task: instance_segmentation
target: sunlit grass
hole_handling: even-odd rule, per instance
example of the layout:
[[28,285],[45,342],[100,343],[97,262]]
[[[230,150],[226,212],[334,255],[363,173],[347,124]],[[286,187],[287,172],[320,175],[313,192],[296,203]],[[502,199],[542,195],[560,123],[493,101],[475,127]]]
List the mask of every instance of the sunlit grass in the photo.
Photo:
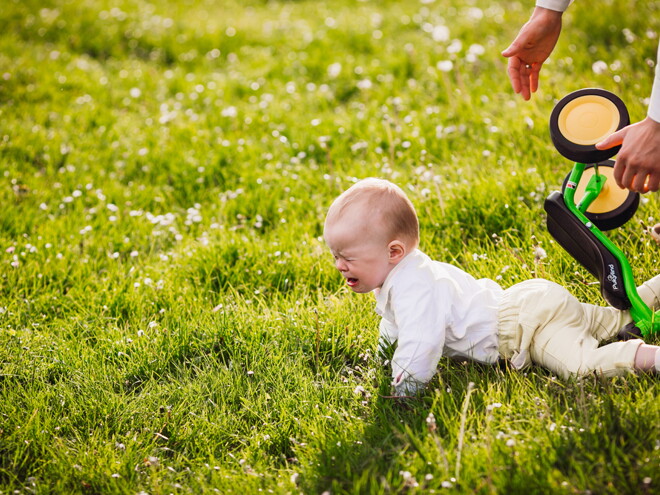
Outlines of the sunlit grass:
[[[490,277],[505,286],[540,275],[563,284],[583,301],[603,304],[593,278],[552,240],[545,227],[543,199],[561,184],[571,165],[552,148],[546,123],[555,100],[578,88],[596,86],[616,92],[627,104],[633,121],[644,117],[660,30],[657,1],[636,2],[634,11],[620,2],[576,2],[565,16],[565,33],[542,76],[540,92],[528,103],[512,95],[500,55],[533,8],[520,2],[358,1],[29,1],[7,0],[0,10],[0,323],[0,493],[416,493],[652,493],[657,491],[660,448],[657,379],[647,376],[562,382],[538,367],[523,372],[443,360],[428,390],[416,400],[395,401],[390,396],[388,370],[375,354],[378,322],[370,296],[358,296],[343,287],[321,238],[324,214],[332,199],[359,177],[387,177],[406,189],[420,215],[423,249],[435,258],[456,263],[477,277]],[[643,229],[660,219],[658,194],[645,197],[635,218],[611,236],[629,255],[638,282],[657,274],[659,249]]]

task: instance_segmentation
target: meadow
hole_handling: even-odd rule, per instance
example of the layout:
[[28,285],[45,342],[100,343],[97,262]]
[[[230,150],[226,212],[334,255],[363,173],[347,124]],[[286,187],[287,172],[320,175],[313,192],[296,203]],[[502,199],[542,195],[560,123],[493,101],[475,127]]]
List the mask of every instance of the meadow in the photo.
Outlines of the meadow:
[[[0,17],[0,494],[306,493],[311,494],[464,493],[652,494],[660,492],[660,389],[657,376],[562,380],[535,366],[522,371],[443,359],[427,391],[412,399],[391,399],[389,370],[377,354],[378,320],[371,295],[355,295],[344,285],[321,238],[324,215],[333,198],[361,177],[388,177],[406,190],[420,215],[423,251],[506,286],[540,275],[564,285],[585,302],[604,304],[594,279],[550,238],[545,225],[544,198],[561,185],[572,164],[555,152],[547,131],[548,118],[556,100],[576,89],[601,86],[624,99],[634,122],[645,117],[660,32],[660,1],[577,1],[564,16],[564,33],[542,75],[539,92],[527,103],[512,93],[501,54],[531,13],[534,1],[438,0],[150,0],[3,0]],[[639,283],[658,273],[660,248],[645,231],[660,219],[660,195],[646,194],[634,219],[610,235],[628,254]]]

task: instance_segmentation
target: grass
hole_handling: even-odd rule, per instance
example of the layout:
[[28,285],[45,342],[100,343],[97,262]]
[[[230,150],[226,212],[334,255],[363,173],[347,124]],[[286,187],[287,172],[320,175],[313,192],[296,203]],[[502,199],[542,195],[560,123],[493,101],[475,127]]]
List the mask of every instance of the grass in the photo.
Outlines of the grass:
[[[576,2],[565,16],[565,31],[531,103],[512,95],[500,55],[531,11],[532,3],[471,1],[206,1],[6,0],[0,15],[0,344],[0,493],[432,493],[657,493],[660,452],[658,379],[646,376],[562,382],[538,367],[522,372],[445,360],[427,391],[416,400],[390,400],[388,371],[374,354],[378,322],[371,297],[358,297],[343,287],[320,236],[326,207],[356,178],[381,175],[406,188],[420,215],[423,249],[436,258],[456,263],[478,277],[492,277],[505,286],[540,275],[565,285],[584,302],[603,303],[591,276],[553,242],[546,228],[542,200],[563,181],[571,165],[555,152],[546,129],[553,103],[571,90],[593,86],[612,90],[624,99],[634,121],[644,118],[660,28],[659,2],[646,0],[629,9],[624,2]],[[639,282],[657,273],[659,250],[643,229],[658,219],[659,195],[647,194],[635,218],[611,236],[628,253]],[[535,246],[545,248],[548,258],[535,259]],[[604,70],[591,70],[599,59],[606,62]]]

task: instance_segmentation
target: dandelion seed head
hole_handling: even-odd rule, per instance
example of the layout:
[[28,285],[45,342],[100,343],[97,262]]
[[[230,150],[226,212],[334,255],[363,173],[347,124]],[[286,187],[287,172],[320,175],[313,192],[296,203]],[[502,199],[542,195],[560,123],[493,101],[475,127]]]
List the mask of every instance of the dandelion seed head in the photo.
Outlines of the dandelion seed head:
[[602,74],[607,71],[608,67],[607,63],[601,60],[597,61],[592,64],[592,71],[596,74]]
[[234,106],[230,106],[225,108],[221,111],[221,116],[231,118],[233,118],[237,117],[238,113],[237,108]]
[[535,262],[538,262],[537,263],[543,259],[547,258],[547,253],[543,248],[539,246],[535,246],[534,250],[534,254]]
[[454,39],[447,48],[447,52],[451,54],[453,54],[457,53],[461,51],[463,47],[462,41],[458,39]]
[[432,27],[431,35],[433,40],[437,42],[445,42],[449,40],[450,36],[450,31],[448,27],[444,25],[438,25]]
[[342,70],[342,64],[338,62],[337,62],[330,64],[327,69],[327,73],[329,77],[333,79],[338,77],[340,74]]

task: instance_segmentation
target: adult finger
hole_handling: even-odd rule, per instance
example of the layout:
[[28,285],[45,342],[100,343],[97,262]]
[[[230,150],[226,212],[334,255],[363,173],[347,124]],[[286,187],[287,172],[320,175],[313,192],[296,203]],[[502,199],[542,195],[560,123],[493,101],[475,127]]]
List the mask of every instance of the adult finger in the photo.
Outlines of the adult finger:
[[623,179],[624,173],[626,169],[625,163],[623,159],[616,159],[613,170],[613,176],[617,185],[622,188],[627,187],[623,183]]
[[631,167],[624,163],[623,173],[621,177],[620,184],[618,180],[617,182],[621,188],[633,189],[633,182],[636,175],[635,170]]
[[646,186],[648,176],[644,173],[639,173],[635,175],[631,185],[629,189],[633,191],[643,193],[647,191]]
[[526,64],[521,62],[520,66],[519,71],[521,86],[521,95],[525,100],[529,100],[531,96],[531,81],[530,79],[531,65]]
[[532,64],[530,71],[530,89],[533,94],[538,90],[539,75],[542,64]]
[[648,181],[646,185],[646,190],[652,192],[654,192],[660,190],[660,174],[656,174],[654,175],[650,175],[648,179]]
[[609,136],[595,145],[596,149],[608,149],[622,144],[625,137],[628,131],[628,127],[624,127],[624,128],[618,131],[613,133]]
[[507,72],[513,89],[516,94],[520,93],[522,89],[522,85],[520,73],[521,60],[517,57],[513,57],[508,60],[507,68]]

